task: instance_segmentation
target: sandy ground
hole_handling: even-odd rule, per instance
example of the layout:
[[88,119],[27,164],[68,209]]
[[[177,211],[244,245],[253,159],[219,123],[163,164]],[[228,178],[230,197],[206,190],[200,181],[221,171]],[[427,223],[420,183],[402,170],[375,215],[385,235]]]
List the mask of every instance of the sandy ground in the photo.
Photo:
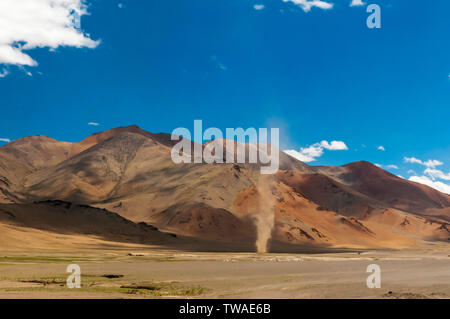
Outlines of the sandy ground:
[[[62,252],[0,252],[0,298],[450,298],[450,248],[445,248],[428,251],[372,251],[357,253],[315,254],[267,254],[237,253],[201,253],[166,251],[151,249],[135,249],[117,248],[106,250],[88,250],[69,254]],[[66,268],[68,264],[78,264],[81,268],[81,289],[69,289],[66,284],[67,277]],[[369,264],[378,264],[381,268],[381,288],[369,289],[366,284],[367,276],[366,269]]]

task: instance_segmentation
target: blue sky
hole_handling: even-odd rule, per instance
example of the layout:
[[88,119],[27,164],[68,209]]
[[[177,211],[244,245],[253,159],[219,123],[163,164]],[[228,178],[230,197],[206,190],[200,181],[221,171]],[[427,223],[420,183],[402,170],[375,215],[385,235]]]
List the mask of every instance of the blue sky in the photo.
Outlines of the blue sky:
[[[6,36],[0,30],[0,90],[1,100],[0,145],[20,137],[39,134],[66,141],[78,141],[95,132],[119,126],[135,124],[151,132],[170,132],[178,126],[192,128],[194,119],[202,119],[204,127],[280,127],[282,148],[300,152],[316,147],[322,152],[309,165],[339,165],[358,160],[367,160],[406,178],[412,178],[450,192],[450,145],[449,141],[450,95],[450,1],[439,0],[428,3],[403,0],[374,0],[365,2],[380,4],[382,29],[368,29],[366,5],[349,6],[352,0],[324,0],[308,9],[307,0],[147,0],[85,0],[86,7],[78,12],[82,16],[80,27],[54,24],[55,34],[39,33],[39,18],[28,25],[10,18],[9,11],[18,10],[17,1],[5,0],[10,5],[0,13],[0,23],[17,24],[34,32],[12,28]],[[348,149],[335,151],[322,147],[320,141],[343,141]],[[49,0],[36,0],[41,2],[43,13]],[[15,48],[14,55],[7,55],[8,46]],[[69,0],[76,6],[81,0]],[[30,58],[18,54],[18,50]]]

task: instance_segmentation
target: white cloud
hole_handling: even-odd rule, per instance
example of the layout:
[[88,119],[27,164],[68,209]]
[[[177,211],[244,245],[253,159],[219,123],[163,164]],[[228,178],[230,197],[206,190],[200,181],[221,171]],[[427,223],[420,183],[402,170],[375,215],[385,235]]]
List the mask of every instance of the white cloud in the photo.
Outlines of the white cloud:
[[119,3],[118,6],[118,8],[122,9],[123,7],[124,9],[124,5],[121,3]]
[[340,141],[331,141],[331,143],[330,143],[326,141],[323,141],[319,144],[324,148],[330,150],[348,150],[348,148],[344,142]]
[[333,5],[334,4],[319,0],[283,0],[283,2],[291,2],[298,6],[302,8],[304,12],[309,12],[313,6],[325,10],[333,8]]
[[433,168],[437,166],[443,165],[443,162],[436,160],[429,160],[423,163],[423,165],[426,165],[424,166],[429,167]]
[[443,165],[443,162],[437,160],[433,160],[423,161],[414,157],[409,157],[411,158],[405,157],[404,156],[404,161],[408,163],[420,164],[429,168],[434,168],[437,166]]
[[396,165],[392,164],[387,165],[375,164],[377,166],[381,168],[392,169],[398,169],[400,168]]
[[443,180],[450,181],[450,173],[445,173],[442,171],[435,168],[436,166],[443,165],[443,163],[437,160],[433,160],[423,161],[419,159],[413,157],[409,158],[405,157],[405,161],[411,163],[419,164],[427,167],[424,171],[425,175],[421,176],[417,176],[413,170],[409,170],[408,173],[412,173],[416,175],[410,177],[409,180],[412,181],[427,185],[438,190],[442,192],[450,195],[450,185],[437,180]]
[[227,68],[223,63],[219,62],[218,63],[218,67],[222,70],[226,71],[227,69]]
[[98,126],[101,124],[94,122],[89,122],[88,125],[93,126]]
[[387,165],[386,168],[391,169],[398,169],[400,168],[396,165],[390,164],[392,165]]
[[382,146],[378,146],[377,149],[381,151],[385,151],[385,148]]
[[438,181],[434,181],[429,178],[430,177],[424,176],[412,176],[408,179],[411,181],[423,184],[433,188],[443,193],[449,194],[450,196],[450,185]]
[[300,148],[300,151],[307,156],[312,157],[310,158],[321,157],[323,154],[323,148],[320,146],[316,144],[305,148]]
[[342,150],[348,150],[348,148],[344,142],[340,141],[332,141],[330,142],[326,141],[322,141],[322,142],[314,144],[306,148],[302,148],[298,151],[294,150],[284,150],[285,153],[301,161],[306,162],[311,162],[315,160],[323,155],[325,149],[333,151]]
[[214,55],[210,57],[213,62],[217,65],[217,67],[224,71],[228,70],[227,69],[227,67],[217,58],[218,57]]
[[361,0],[352,0],[350,5],[351,7],[354,6],[364,6],[366,3]]
[[6,77],[7,76],[9,72],[5,69],[1,71],[0,74],[0,78]]
[[266,7],[262,4],[255,4],[253,7],[254,9],[260,11],[258,10],[262,10]]
[[24,66],[35,66],[39,64],[31,56],[24,52],[32,49],[48,47],[53,50],[61,46],[65,46],[95,48],[100,43],[91,39],[79,29],[79,17],[87,14],[86,7],[83,0],[0,0],[0,64]]
[[408,163],[422,164],[424,163],[420,160],[414,157],[408,158],[409,157],[404,157],[404,161]]
[[7,143],[11,142],[11,140],[7,138],[0,138],[0,142],[6,142]]
[[433,180],[438,179],[446,180],[450,180],[450,173],[446,174],[440,170],[429,168],[428,168],[423,172],[426,174],[430,176]]
[[284,150],[285,153],[303,162],[310,162],[315,160],[315,158],[309,156],[295,150]]

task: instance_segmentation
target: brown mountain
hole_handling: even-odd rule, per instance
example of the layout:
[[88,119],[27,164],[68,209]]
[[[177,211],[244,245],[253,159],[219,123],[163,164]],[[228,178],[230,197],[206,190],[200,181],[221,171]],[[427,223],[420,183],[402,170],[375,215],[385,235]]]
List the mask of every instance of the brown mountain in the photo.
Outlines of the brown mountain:
[[431,209],[444,209],[450,207],[450,196],[443,194],[436,190],[424,185],[402,179],[368,162],[362,161],[348,164],[338,168],[331,168],[321,167],[319,171],[330,176],[345,185],[347,185],[358,192],[376,200],[382,203],[387,207],[393,207],[404,211],[421,215],[426,215],[427,211]]
[[[77,205],[90,205],[116,213],[135,223],[144,222],[165,231],[209,241],[228,243],[264,243],[267,239],[280,250],[290,247],[412,247],[432,241],[447,241],[450,237],[450,197],[426,186],[399,178],[367,162],[358,162],[338,167],[312,167],[280,152],[280,172],[264,178],[260,175],[259,164],[173,164],[170,154],[173,144],[169,134],[153,134],[134,126],[118,128],[95,134],[78,143],[59,142],[43,136],[23,138],[0,147],[0,203],[15,205],[26,205],[28,211],[43,212],[42,205],[33,203],[51,200],[59,200]],[[21,224],[39,229],[45,226],[25,222]],[[111,241],[110,234],[104,237]]]
[[[0,221],[3,231],[1,235],[2,243],[6,243],[11,236],[5,235],[6,230],[22,229],[22,234],[26,233],[25,229],[38,229],[43,232],[50,234],[55,233],[67,235],[87,235],[101,238],[106,241],[125,243],[134,243],[160,245],[177,241],[176,236],[172,234],[160,232],[157,228],[145,223],[134,223],[116,214],[103,209],[95,208],[89,206],[77,205],[68,202],[58,201],[48,201],[44,202],[25,204],[0,204]],[[32,245],[37,243],[29,239],[28,243],[23,243],[23,248],[27,248]],[[51,237],[46,240],[51,241]]]

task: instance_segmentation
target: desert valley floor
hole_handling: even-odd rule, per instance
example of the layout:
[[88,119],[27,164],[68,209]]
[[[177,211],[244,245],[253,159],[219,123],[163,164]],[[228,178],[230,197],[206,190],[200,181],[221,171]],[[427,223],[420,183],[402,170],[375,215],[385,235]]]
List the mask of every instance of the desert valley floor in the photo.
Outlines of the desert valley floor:
[[[332,253],[302,254],[277,254],[192,252],[175,250],[163,250],[153,247],[138,245],[117,245],[105,243],[92,247],[90,243],[85,243],[85,247],[76,252],[48,250],[44,251],[0,251],[0,298],[403,298],[450,298],[450,251],[448,247],[436,245],[427,249],[402,251],[374,250]],[[75,263],[81,267],[81,289],[69,289],[66,284],[66,266]],[[381,267],[381,288],[368,289],[366,267],[375,263]]]

